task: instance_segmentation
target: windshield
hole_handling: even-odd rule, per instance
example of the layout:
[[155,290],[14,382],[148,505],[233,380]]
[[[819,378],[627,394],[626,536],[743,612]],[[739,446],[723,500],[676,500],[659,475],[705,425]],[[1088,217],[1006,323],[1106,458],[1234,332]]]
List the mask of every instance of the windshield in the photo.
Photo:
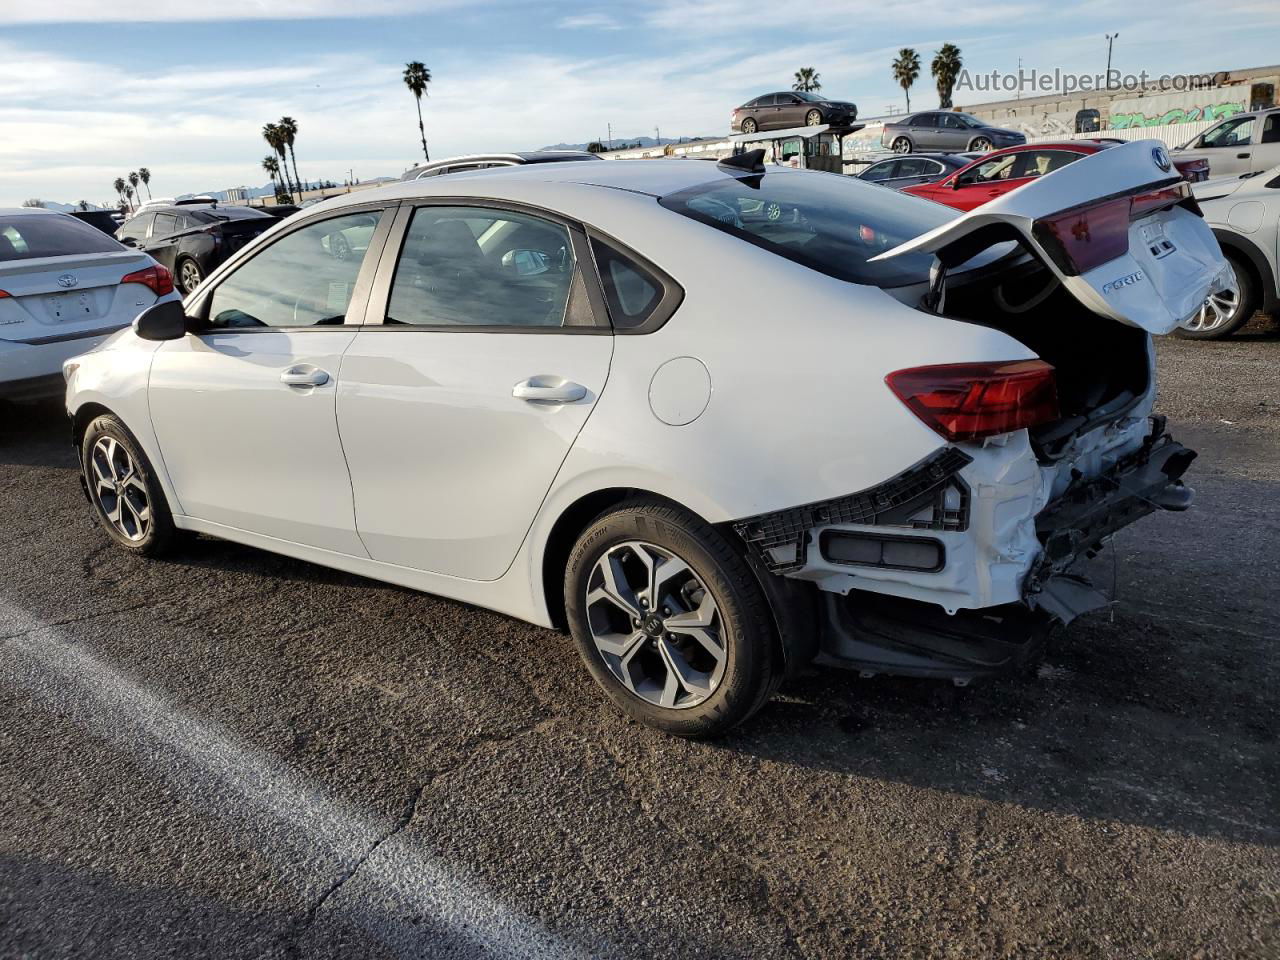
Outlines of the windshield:
[[877,263],[867,262],[873,257],[957,217],[956,210],[854,178],[826,173],[775,171],[764,175],[716,180],[660,198],[661,206],[827,275],[850,282],[888,288],[926,281],[934,258],[932,254],[907,254]]
[[810,102],[825,102],[826,98],[812,93],[801,91],[792,91],[791,93],[795,96],[803,100]]
[[123,246],[102,231],[70,216],[31,214],[0,218],[0,262],[48,257],[123,251]]
[[981,121],[972,116],[960,113],[954,113],[951,115],[958,119],[962,126],[970,128],[978,128],[983,125]]
[[252,208],[231,206],[206,209],[184,211],[186,215],[199,222],[210,223],[238,219],[270,218],[270,214]]

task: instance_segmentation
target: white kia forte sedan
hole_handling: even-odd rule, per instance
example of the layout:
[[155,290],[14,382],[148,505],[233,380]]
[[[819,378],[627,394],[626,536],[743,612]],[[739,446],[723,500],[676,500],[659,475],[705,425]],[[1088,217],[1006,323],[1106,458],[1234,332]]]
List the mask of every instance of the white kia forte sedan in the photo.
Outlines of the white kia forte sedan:
[[[179,530],[211,535],[501,611],[537,624],[569,628],[592,677],[625,713],[678,735],[713,735],[751,716],[795,667],[816,660],[864,671],[965,680],[1021,666],[1038,653],[1046,630],[1103,602],[1073,566],[1119,528],[1156,509],[1185,509],[1192,494],[1179,480],[1195,454],[1173,441],[1152,409],[1155,388],[1151,333],[1168,333],[1231,280],[1220,250],[1161,146],[1147,140],[1100,152],[967,215],[845,176],[764,167],[755,153],[717,164],[688,160],[542,164],[402,183],[329,201],[287,220],[214,271],[186,302],[147,309],[129,330],[66,365],[67,395],[88,496],[105,531],[124,548],[149,555],[171,547]],[[366,240],[337,257],[335,237],[371,227]]]

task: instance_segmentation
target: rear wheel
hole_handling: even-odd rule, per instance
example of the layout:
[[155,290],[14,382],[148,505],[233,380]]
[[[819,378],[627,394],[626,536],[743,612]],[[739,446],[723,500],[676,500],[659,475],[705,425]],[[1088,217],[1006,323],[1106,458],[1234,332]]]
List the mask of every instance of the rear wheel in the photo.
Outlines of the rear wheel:
[[1193,318],[1175,332],[1180,338],[1209,340],[1224,338],[1239,330],[1253,315],[1258,305],[1257,284],[1251,270],[1230,254],[1227,259],[1233,270],[1239,290],[1234,293],[1227,291],[1211,295]]
[[983,153],[991,151],[993,145],[990,139],[983,137],[979,137],[970,142],[969,148],[969,152],[974,152]]
[[911,141],[906,136],[895,138],[892,144],[892,149],[895,153],[904,154],[910,153],[912,149]]
[[176,534],[172,516],[151,465],[136,440],[119,419],[112,415],[103,415],[90,422],[81,441],[81,460],[86,485],[100,525],[117,544],[132,552],[150,556],[160,554],[170,546]]
[[178,285],[184,296],[191,294],[203,279],[204,274],[198,262],[190,258],[184,258],[178,266]]
[[565,585],[567,618],[579,651],[592,676],[616,705],[634,718],[669,733],[690,737],[717,736],[745,720],[766,703],[780,677],[774,659],[776,644],[767,601],[740,552],[714,528],[683,510],[648,498],[627,502],[599,516],[582,534],[569,559]]
[[752,134],[758,131],[758,125],[756,120],[752,118],[747,118],[742,123],[742,132],[746,134]]
[[816,126],[822,124],[822,116],[820,111],[816,109],[812,109],[806,114],[805,121],[805,126]]

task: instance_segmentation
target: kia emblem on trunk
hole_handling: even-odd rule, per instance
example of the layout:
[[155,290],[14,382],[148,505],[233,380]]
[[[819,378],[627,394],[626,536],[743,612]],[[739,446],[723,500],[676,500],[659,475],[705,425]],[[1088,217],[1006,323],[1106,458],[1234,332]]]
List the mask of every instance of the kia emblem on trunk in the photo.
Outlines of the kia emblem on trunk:
[[57,283],[64,288],[71,288],[77,286],[78,280],[76,276],[69,274],[65,274],[57,277]]
[[1159,169],[1163,172],[1169,172],[1172,166],[1172,163],[1165,149],[1159,146],[1152,149],[1152,158]]

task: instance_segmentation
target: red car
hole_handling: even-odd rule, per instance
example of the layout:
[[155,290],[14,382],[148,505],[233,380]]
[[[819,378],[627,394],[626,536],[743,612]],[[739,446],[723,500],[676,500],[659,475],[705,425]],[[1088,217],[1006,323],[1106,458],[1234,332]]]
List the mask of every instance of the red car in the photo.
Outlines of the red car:
[[[1019,145],[990,152],[941,180],[904,187],[901,191],[926,198],[964,211],[968,211],[1083,157],[1119,144],[1124,141],[1097,139]],[[1208,162],[1203,160],[1174,160],[1175,165],[1187,181],[1196,182],[1208,178]]]

